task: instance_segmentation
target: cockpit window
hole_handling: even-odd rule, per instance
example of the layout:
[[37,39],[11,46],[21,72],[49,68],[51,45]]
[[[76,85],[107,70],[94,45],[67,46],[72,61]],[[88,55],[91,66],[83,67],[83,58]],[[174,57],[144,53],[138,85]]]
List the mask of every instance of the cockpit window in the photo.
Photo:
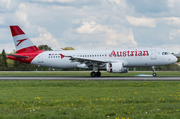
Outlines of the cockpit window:
[[168,52],[162,52],[162,55],[167,55],[171,53]]

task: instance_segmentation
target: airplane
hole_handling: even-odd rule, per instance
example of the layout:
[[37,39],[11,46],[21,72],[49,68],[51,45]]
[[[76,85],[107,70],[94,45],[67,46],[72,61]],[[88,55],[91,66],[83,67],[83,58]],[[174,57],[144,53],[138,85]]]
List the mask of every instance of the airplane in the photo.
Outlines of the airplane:
[[177,58],[166,51],[167,50],[156,48],[138,48],[120,49],[116,49],[94,50],[75,50],[67,51],[63,50],[57,51],[45,51],[41,50],[36,46],[32,43],[32,42],[26,35],[20,27],[16,25],[15,25],[10,26],[10,27],[15,46],[16,50],[16,54],[9,54],[6,56],[10,59],[18,61],[25,63],[41,66],[54,68],[65,69],[73,69],[77,68],[86,69],[91,69],[92,71],[90,74],[91,77],[100,77],[101,75],[100,69],[101,70],[105,70],[110,73],[126,73],[128,72],[130,67],[143,67],[152,66],[153,72],[152,76],[156,77],[157,74],[155,72],[155,66],[157,66],[168,65],[176,62]]

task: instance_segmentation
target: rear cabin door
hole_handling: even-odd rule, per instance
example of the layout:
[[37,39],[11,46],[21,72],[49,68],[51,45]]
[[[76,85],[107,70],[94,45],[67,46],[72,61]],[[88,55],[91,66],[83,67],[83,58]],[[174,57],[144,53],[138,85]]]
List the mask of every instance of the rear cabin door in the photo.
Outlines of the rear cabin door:
[[43,53],[41,53],[40,55],[39,53],[38,59],[38,63],[43,63]]

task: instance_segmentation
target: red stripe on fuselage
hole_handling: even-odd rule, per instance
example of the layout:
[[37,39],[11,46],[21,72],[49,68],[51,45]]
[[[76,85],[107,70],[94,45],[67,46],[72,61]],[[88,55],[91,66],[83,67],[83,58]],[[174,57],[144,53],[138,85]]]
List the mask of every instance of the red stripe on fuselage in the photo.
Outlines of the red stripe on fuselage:
[[18,57],[8,56],[8,59],[10,59],[22,62],[27,63],[29,63],[30,64],[33,59],[39,54],[45,51],[40,50],[32,53],[22,53],[12,54],[14,55],[25,56],[29,58],[20,58]]
[[29,63],[30,64],[33,59],[39,54],[45,51],[39,49],[35,46],[29,46],[31,47],[24,48],[20,50],[18,50],[16,54],[13,54],[13,55],[26,56],[29,58],[22,58],[10,56],[8,56],[8,58],[14,60],[26,63]]

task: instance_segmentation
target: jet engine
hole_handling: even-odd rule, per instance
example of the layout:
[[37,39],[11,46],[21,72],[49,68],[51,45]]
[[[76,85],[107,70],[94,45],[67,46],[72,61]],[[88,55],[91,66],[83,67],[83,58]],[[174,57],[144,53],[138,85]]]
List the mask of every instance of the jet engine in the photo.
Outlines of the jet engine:
[[117,62],[119,63],[108,63],[106,64],[106,68],[107,72],[112,73],[127,73],[128,72],[128,68],[123,66],[123,63],[121,62]]

